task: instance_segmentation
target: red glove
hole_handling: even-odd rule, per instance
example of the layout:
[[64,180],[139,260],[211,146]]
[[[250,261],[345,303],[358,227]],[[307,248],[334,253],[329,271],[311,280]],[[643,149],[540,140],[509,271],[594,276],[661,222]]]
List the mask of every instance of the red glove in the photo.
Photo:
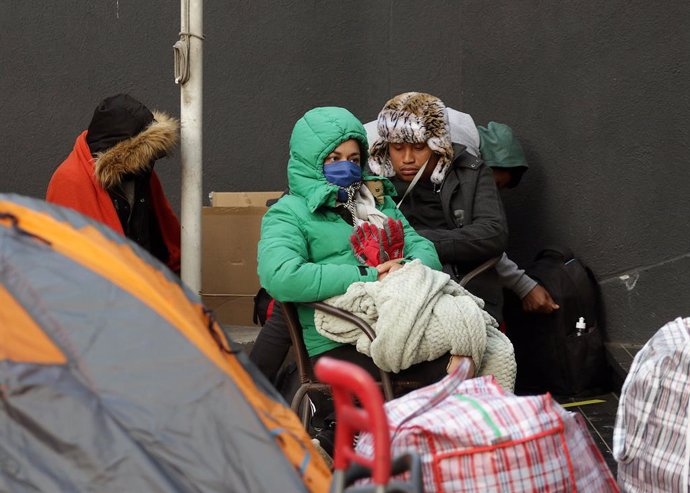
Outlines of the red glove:
[[384,227],[381,233],[381,243],[389,258],[390,259],[394,259],[403,258],[404,244],[404,231],[402,221],[388,218],[388,222]]
[[381,242],[381,236],[377,227],[365,222],[356,228],[350,239],[356,258],[363,264],[375,267],[381,263],[389,260]]

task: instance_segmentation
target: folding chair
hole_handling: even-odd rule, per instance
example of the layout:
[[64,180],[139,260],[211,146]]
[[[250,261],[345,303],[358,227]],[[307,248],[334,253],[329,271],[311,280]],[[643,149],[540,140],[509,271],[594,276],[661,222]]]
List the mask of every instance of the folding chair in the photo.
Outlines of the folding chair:
[[[282,302],[281,305],[286,323],[289,331],[300,380],[300,385],[291,402],[291,408],[301,417],[303,425],[307,427],[309,419],[309,406],[302,406],[304,398],[309,391],[330,392],[330,386],[320,382],[316,377],[304,342],[302,328],[298,318],[295,303]],[[307,305],[351,322],[358,327],[373,341],[375,335],[373,329],[365,322],[351,313],[321,302],[307,303]],[[394,395],[390,376],[381,369],[381,385],[386,400],[392,399]]]
[[[291,409],[300,416],[303,424],[307,428],[309,422],[310,412],[309,406],[303,404],[304,398],[309,391],[317,391],[329,394],[329,386],[320,382],[316,377],[304,342],[302,328],[298,318],[295,303],[282,302],[281,305],[286,323],[289,331],[300,381],[300,385],[291,402]],[[375,332],[368,323],[349,312],[319,301],[305,304],[350,322],[360,329],[372,342],[375,337]],[[396,379],[393,383],[389,374],[380,369],[381,377],[380,384],[385,400],[391,400],[396,394],[421,387],[421,383],[411,380]],[[500,257],[495,257],[485,262],[467,274],[460,280],[459,285],[464,286],[476,276],[495,266]]]

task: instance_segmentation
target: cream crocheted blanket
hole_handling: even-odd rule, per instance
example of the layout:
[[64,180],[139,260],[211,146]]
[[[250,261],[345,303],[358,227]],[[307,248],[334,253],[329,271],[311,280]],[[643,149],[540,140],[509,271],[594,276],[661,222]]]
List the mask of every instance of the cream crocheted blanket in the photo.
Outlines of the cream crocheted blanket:
[[497,323],[483,308],[484,302],[453,281],[448,274],[425,267],[419,260],[414,260],[386,277],[381,281],[352,283],[345,294],[324,300],[329,304],[348,311],[370,324],[377,334],[373,343],[353,324],[318,310],[315,311],[316,330],[322,335],[337,342],[355,344],[358,351],[371,357],[379,368],[396,373],[417,363],[433,360],[449,353],[459,355],[471,356],[480,375],[493,374],[504,389],[513,390],[516,373],[516,364],[512,345],[508,338],[498,330]]

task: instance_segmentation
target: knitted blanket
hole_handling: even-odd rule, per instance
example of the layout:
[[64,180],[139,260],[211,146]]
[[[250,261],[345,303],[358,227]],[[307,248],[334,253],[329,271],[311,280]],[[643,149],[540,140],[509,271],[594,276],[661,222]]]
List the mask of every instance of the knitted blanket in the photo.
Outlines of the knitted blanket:
[[504,388],[512,391],[516,374],[516,364],[512,345],[508,338],[497,329],[498,324],[483,308],[484,302],[453,281],[448,274],[425,267],[419,260],[414,260],[378,282],[358,282],[351,285],[345,294],[327,299],[326,303],[348,311],[370,324],[377,334],[373,343],[353,324],[318,310],[314,311],[317,332],[336,342],[355,344],[358,351],[370,356],[379,368],[396,373],[417,363],[433,360],[447,354],[471,356],[480,375],[492,374]]

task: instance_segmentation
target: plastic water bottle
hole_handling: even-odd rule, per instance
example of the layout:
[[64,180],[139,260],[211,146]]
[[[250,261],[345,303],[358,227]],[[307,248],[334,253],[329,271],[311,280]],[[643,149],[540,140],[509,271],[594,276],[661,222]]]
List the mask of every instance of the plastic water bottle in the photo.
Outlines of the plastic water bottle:
[[576,323],[576,336],[582,336],[586,331],[586,325],[584,317],[579,317],[579,319]]

